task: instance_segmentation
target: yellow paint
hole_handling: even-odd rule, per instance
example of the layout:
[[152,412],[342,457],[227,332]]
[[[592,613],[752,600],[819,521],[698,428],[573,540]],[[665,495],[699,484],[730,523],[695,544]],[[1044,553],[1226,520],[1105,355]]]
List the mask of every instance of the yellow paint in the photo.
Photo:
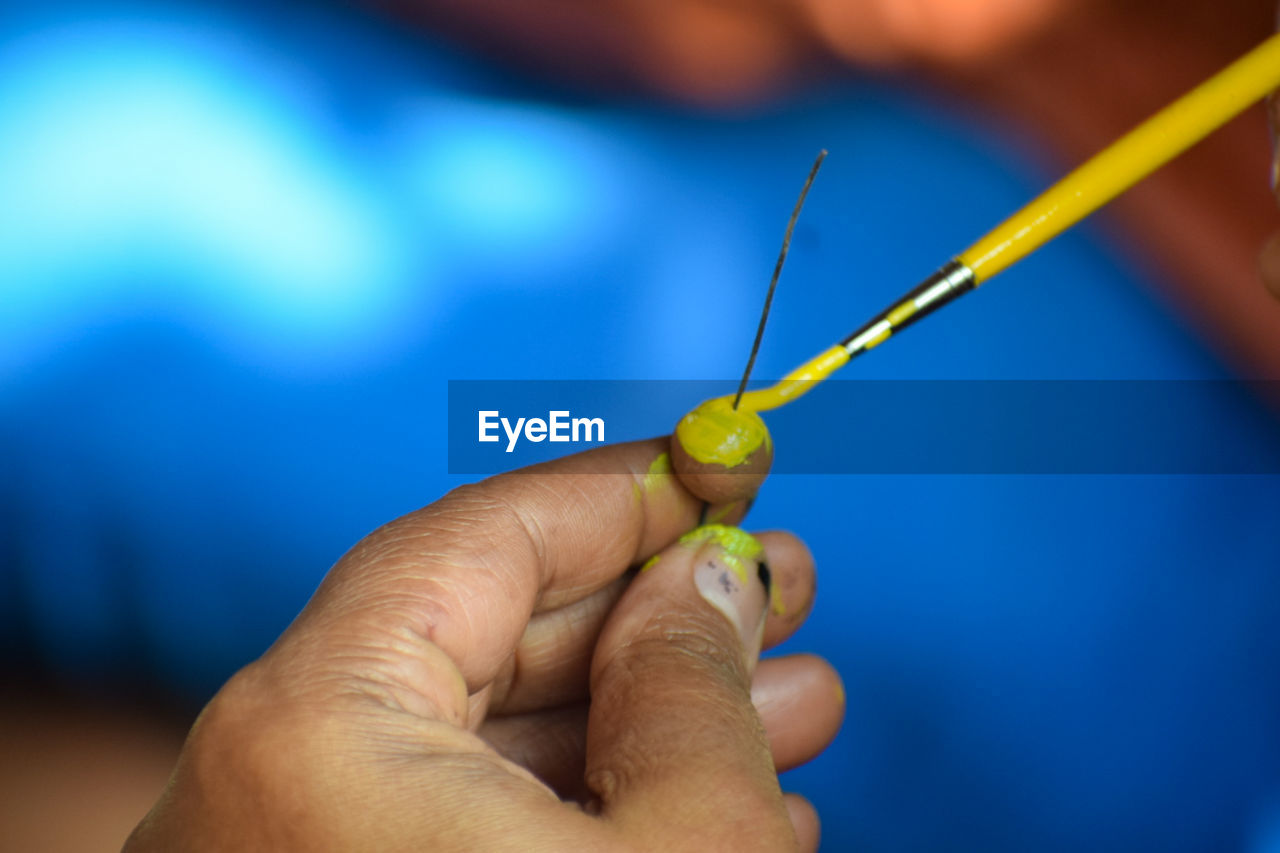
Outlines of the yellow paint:
[[646,572],[655,566],[660,560],[661,554],[655,554],[646,561],[640,568],[640,573]]
[[[957,258],[972,271],[979,285],[1029,254],[1197,142],[1280,85],[1280,33],[1268,40],[1112,144],[987,234]],[[797,399],[846,363],[851,356],[838,344],[793,371],[773,386],[744,394],[739,409],[752,412],[769,411]],[[886,316],[891,325],[899,324],[919,310],[913,301],[899,304]],[[892,334],[890,328],[866,344],[865,349],[876,347]]]
[[732,406],[732,397],[723,397],[706,401],[684,416],[676,427],[676,437],[692,458],[704,464],[718,464],[731,468],[744,463],[750,455],[763,445],[769,446],[770,438],[765,424],[755,412],[741,407],[735,411]]
[[1179,154],[1280,85],[1280,35],[1273,36],[1240,59],[1146,121],[1059,182],[961,254],[958,259],[972,269],[979,284],[994,276],[1100,207]]
[[672,468],[669,453],[664,451],[657,456],[650,465],[644,477],[644,490],[649,493],[665,482],[672,472]]
[[738,527],[715,524],[706,524],[698,527],[683,535],[678,541],[682,544],[700,544],[712,541],[730,554],[749,559],[757,559],[764,551],[763,546],[755,537]]
[[786,607],[782,597],[779,584],[775,582],[770,588],[770,606],[773,613],[778,616],[782,616],[786,614]]
[[886,318],[892,326],[896,326],[908,319],[916,313],[918,309],[914,299],[900,304],[887,314]]
[[727,396],[706,401],[684,417],[677,426],[676,435],[684,449],[697,461],[710,464],[715,463],[730,467],[742,464],[761,445],[771,441],[765,424],[755,413],[774,409],[799,397],[849,361],[849,353],[837,344],[798,367],[773,386],[744,393],[737,410],[733,409],[733,396]]
[[741,501],[733,501],[723,505],[707,516],[707,523],[719,523],[731,513],[735,509],[740,506]]
[[768,411],[779,407],[801,396],[849,361],[849,354],[841,345],[835,345],[794,370],[773,386],[745,393],[739,408],[755,412]]
[[845,705],[847,700],[845,688],[841,682],[837,681],[835,691],[837,700],[841,706]]
[[754,537],[737,527],[715,524],[707,524],[694,529],[680,538],[679,543],[694,546],[710,543],[718,545],[722,550],[721,560],[735,573],[744,587],[753,582],[744,561],[757,561],[763,553],[763,547]]

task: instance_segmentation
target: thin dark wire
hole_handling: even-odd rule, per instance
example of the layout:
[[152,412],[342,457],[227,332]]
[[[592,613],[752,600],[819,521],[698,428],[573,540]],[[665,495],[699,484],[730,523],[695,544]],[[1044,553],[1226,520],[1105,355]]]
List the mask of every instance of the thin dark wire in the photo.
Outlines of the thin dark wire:
[[740,382],[732,407],[736,410],[743,396],[759,350],[770,312],[772,303],[783,266],[787,256],[794,229],[808,193],[828,152],[824,148],[817,156],[800,193],[788,223],[782,245],[769,286],[758,327],[747,364]]

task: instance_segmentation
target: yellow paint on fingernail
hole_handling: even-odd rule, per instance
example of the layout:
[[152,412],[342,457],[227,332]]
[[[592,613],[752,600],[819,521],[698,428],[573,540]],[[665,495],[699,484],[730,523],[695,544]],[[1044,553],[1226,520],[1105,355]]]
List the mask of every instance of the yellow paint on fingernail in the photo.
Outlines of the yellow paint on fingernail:
[[842,706],[846,704],[846,692],[842,682],[837,681],[835,689],[837,700]]
[[679,541],[682,544],[699,544],[707,542],[713,542],[729,553],[743,558],[756,559],[763,553],[763,547],[755,537],[738,527],[715,524],[707,524],[696,528],[682,536]]
[[763,546],[751,535],[739,528],[725,525],[707,524],[694,529],[680,538],[679,543],[686,545],[700,545],[709,543],[717,545],[722,549],[721,561],[735,573],[744,586],[750,583],[751,579],[744,561],[757,561],[763,553]]
[[660,560],[661,554],[655,554],[646,561],[640,568],[640,573],[643,573],[654,567]]
[[757,413],[741,408],[734,410],[731,397],[722,397],[706,401],[684,416],[676,427],[676,436],[684,450],[696,461],[705,464],[718,464],[730,468],[743,464],[751,454],[763,445],[768,446],[770,440],[767,428]]
[[672,467],[669,453],[665,451],[657,456],[650,465],[644,477],[644,490],[649,493],[667,481],[667,477],[672,474]]

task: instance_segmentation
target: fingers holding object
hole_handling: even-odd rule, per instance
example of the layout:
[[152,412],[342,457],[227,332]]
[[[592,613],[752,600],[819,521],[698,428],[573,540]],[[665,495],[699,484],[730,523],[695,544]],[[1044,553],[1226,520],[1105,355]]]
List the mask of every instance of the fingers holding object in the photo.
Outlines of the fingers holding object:
[[[590,662],[604,623],[632,580],[627,576],[579,601],[533,617],[510,658],[504,662],[495,679],[490,708],[495,714],[515,714],[587,699]],[[815,594],[815,569],[811,553],[797,537],[786,532],[770,531],[756,535],[764,550],[762,560],[770,574],[770,598],[762,643],[764,649],[775,647],[793,634],[808,616]]]
[[713,525],[698,528],[664,551],[635,579],[612,613],[601,634],[593,660],[585,778],[607,822],[659,849],[793,849],[797,842],[778,784],[766,732],[751,700],[750,683],[763,638],[773,582],[759,541],[739,529]]
[[[397,706],[452,719],[466,717],[466,708],[458,703],[457,682],[473,692],[493,680],[524,633],[532,615],[588,598],[696,524],[702,503],[681,486],[666,464],[667,438],[601,448],[499,476],[455,490],[437,502],[385,525],[359,542],[332,569],[306,609],[272,651],[275,658],[306,654],[309,670],[330,668],[364,683],[372,683]],[[331,677],[313,681],[320,685],[338,683]]]
[[[704,506],[671,471],[669,437],[597,449],[499,476],[455,490],[437,502],[385,525],[358,543],[333,568],[305,610],[267,656],[281,661],[283,681],[307,696],[326,690],[359,697],[370,693],[389,705],[439,719],[470,720],[469,695],[496,680],[535,617],[585,600],[616,583],[619,577],[694,526]],[[745,496],[738,507],[728,506],[725,518],[737,519],[746,511]],[[326,676],[301,680],[302,671]]]
[[673,467],[686,489],[696,496],[713,505],[722,505],[753,499],[767,475],[773,459],[772,441],[764,422],[757,413],[734,407],[731,398],[725,397],[706,401],[684,416],[678,423],[671,440],[671,459]]

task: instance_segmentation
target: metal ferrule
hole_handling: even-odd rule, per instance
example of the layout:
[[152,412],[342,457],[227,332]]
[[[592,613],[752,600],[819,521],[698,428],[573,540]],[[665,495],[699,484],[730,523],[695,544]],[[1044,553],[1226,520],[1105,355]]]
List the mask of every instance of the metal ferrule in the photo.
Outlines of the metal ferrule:
[[969,267],[958,260],[952,260],[928,278],[847,338],[841,344],[851,357],[877,346],[893,334],[916,322],[972,289],[976,286],[975,275]]

